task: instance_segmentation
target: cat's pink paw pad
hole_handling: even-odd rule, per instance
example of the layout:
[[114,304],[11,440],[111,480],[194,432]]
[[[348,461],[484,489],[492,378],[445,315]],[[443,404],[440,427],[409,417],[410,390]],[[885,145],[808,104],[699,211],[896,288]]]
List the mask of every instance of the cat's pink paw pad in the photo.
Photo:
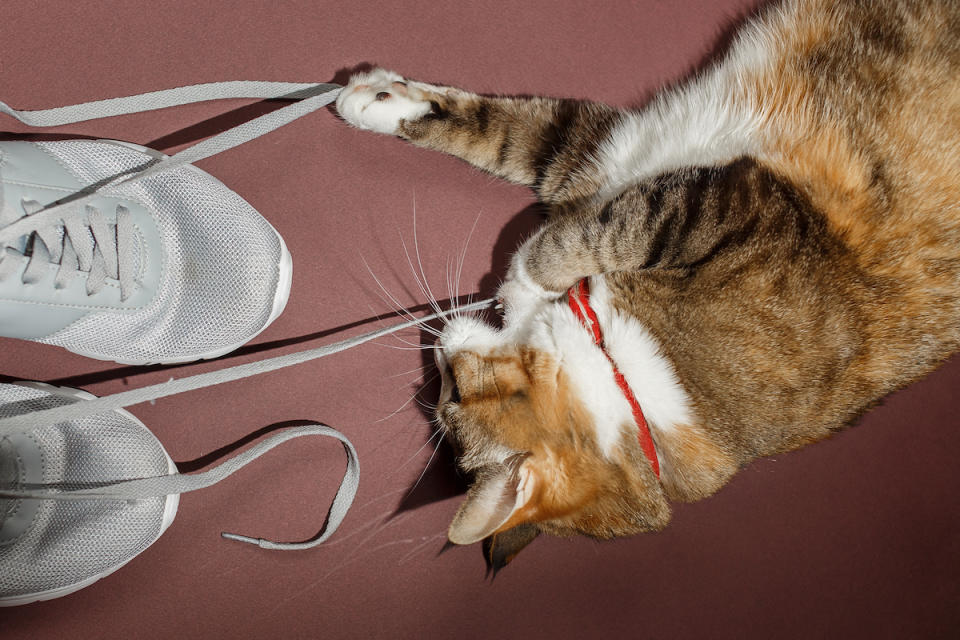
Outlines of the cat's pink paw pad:
[[415,120],[429,113],[431,109],[430,101],[414,99],[403,77],[393,72],[380,69],[375,69],[369,72],[355,74],[341,93],[337,101],[338,112],[347,122],[359,128],[390,134],[396,133],[401,120]]

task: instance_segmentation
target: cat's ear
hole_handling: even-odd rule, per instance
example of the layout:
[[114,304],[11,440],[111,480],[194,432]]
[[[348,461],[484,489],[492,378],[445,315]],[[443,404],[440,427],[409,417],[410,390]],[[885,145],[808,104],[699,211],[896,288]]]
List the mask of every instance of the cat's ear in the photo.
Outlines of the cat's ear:
[[539,535],[540,531],[536,524],[526,523],[489,536],[484,540],[483,549],[488,568],[495,576],[497,572],[511,562],[516,555]]
[[462,545],[471,544],[493,535],[530,503],[537,488],[537,479],[530,466],[524,463],[522,458],[517,457],[502,464],[487,468],[478,473],[476,480],[469,490],[466,499],[457,512],[448,531],[448,537],[451,542]]

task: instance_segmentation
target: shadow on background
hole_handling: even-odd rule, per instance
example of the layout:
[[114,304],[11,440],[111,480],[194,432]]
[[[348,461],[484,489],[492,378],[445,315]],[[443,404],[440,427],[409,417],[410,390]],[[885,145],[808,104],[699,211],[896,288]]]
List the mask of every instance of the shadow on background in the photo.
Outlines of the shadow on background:
[[[281,99],[266,99],[254,102],[211,117],[150,141],[137,143],[161,151],[168,150],[202,140],[269,113],[289,104],[291,100]],[[68,132],[40,133],[35,132],[38,128],[33,128],[28,132],[14,132],[0,131],[0,141],[30,141],[39,142],[73,140],[77,139],[96,140],[103,137],[86,134],[72,134]],[[356,72],[369,70],[374,66],[365,62],[350,68],[338,69],[331,82],[344,85],[351,74]],[[131,114],[149,118],[149,112],[142,112],[138,114]],[[335,109],[332,104],[325,107],[336,115]]]
[[[250,355],[273,351],[294,345],[298,345],[342,333],[354,328],[372,324],[380,324],[387,321],[397,321],[397,312],[388,312],[335,327],[294,337],[247,345],[216,359],[215,362],[222,362],[229,366],[230,361]],[[194,366],[204,361],[194,361],[180,364],[164,365],[125,365],[102,371],[45,380],[46,383],[57,386],[80,387],[114,380],[123,379],[159,371],[174,371],[184,368]],[[432,311],[431,305],[425,303],[405,309],[406,313],[415,314]],[[448,299],[438,301],[444,308],[455,303],[463,304],[468,300],[465,295],[455,300]],[[0,382],[16,382],[18,378],[0,375]],[[266,357],[280,354],[271,354]]]
[[284,420],[265,426],[231,443],[225,445],[193,460],[175,463],[180,473],[190,473],[199,471],[216,462],[222,462],[231,454],[266,435],[289,428],[302,426],[306,424],[321,424],[314,421],[296,420]]
[[81,134],[59,133],[26,133],[6,132],[0,131],[0,142],[17,141],[44,142],[49,142],[81,139],[86,140],[97,140],[99,137]]

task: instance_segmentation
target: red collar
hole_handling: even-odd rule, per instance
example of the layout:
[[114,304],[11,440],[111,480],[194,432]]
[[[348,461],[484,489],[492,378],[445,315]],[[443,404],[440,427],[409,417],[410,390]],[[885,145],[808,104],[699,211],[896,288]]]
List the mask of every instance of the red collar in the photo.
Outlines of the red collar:
[[606,349],[602,330],[596,314],[589,302],[589,286],[588,281],[585,277],[567,291],[569,306],[582,325],[590,332],[596,345],[601,349],[613,368],[614,378],[619,388],[630,405],[638,430],[638,440],[643,451],[658,478],[660,474],[659,464],[653,439],[647,422],[636,398],[629,385]]

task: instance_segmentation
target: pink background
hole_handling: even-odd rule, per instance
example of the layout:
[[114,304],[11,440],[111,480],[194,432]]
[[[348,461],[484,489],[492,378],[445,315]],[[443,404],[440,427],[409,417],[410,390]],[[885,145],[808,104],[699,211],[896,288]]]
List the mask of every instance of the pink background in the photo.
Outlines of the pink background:
[[[363,476],[355,506],[330,544],[306,553],[267,552],[220,539],[223,530],[282,539],[305,539],[318,531],[344,466],[339,444],[320,440],[287,445],[215,488],[183,496],[176,522],[156,544],[117,573],[63,600],[0,611],[3,638],[366,637],[663,637],[676,638],[943,637],[960,628],[960,528],[956,392],[960,363],[954,360],[925,381],[890,398],[857,426],[827,443],[752,465],[709,501],[679,507],[665,532],[609,543],[540,539],[490,583],[478,545],[440,554],[447,526],[465,486],[443,446],[413,490],[432,453],[429,420],[410,398],[433,371],[416,371],[428,358],[396,339],[261,377],[132,408],[187,472],[208,465],[266,426],[303,417],[325,422],[346,432],[358,448]],[[233,79],[328,81],[363,62],[385,65],[411,77],[487,92],[577,96],[623,105],[640,103],[657,88],[686,74],[709,57],[755,0],[622,1],[597,4],[570,1],[353,3],[341,2],[6,2],[0,14],[0,98],[17,108],[41,108],[194,83]],[[326,110],[200,165],[240,193],[278,228],[295,258],[294,282],[287,310],[253,345],[219,361],[171,368],[136,368],[89,360],[43,345],[0,339],[0,380],[37,379],[104,394],[325,343],[377,325],[324,332],[391,311],[363,262],[405,306],[424,302],[404,257],[416,234],[426,276],[440,297],[446,297],[445,268],[460,255],[474,221],[459,291],[492,291],[511,250],[539,222],[527,190],[499,183],[456,160],[349,128]],[[169,150],[272,108],[236,100],[82,124],[40,134],[118,138]],[[18,124],[3,118],[0,131],[24,132]],[[432,401],[437,389],[429,385],[421,399]]]

